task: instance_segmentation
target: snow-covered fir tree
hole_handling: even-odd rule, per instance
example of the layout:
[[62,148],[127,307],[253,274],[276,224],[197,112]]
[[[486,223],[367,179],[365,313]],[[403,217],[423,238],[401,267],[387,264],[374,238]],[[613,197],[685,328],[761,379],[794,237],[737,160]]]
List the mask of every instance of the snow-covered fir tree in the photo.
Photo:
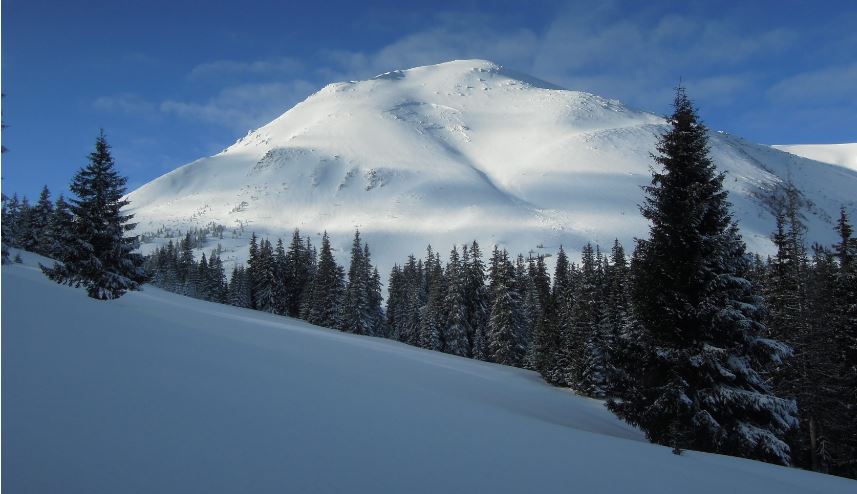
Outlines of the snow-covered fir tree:
[[356,230],[352,245],[350,262],[343,309],[342,329],[348,333],[373,335],[375,323],[374,315],[370,314],[369,285],[371,273],[368,261],[364,255],[364,250],[359,231]]
[[490,361],[506,365],[520,366],[525,352],[524,343],[520,340],[521,330],[520,298],[514,287],[514,278],[513,267],[508,258],[508,254],[504,251],[496,251],[492,259],[492,267],[490,284],[493,288],[492,305],[488,327],[486,333],[488,357]]
[[420,312],[420,318],[419,339],[421,347],[432,350],[442,350],[441,334],[444,323],[444,302],[446,291],[446,284],[439,257],[433,253],[431,246],[427,247],[427,258],[425,266],[425,272],[427,300]]
[[468,327],[469,331],[469,356],[484,361],[487,357],[487,345],[486,334],[488,319],[488,295],[485,283],[485,267],[480,246],[475,239],[471,244],[469,249],[464,251],[469,254],[462,259],[465,272],[466,286],[465,292]]
[[341,317],[344,292],[344,271],[335,261],[327,232],[324,232],[318,262],[318,268],[312,281],[310,295],[307,300],[307,306],[304,319],[313,324],[325,327],[337,329],[341,327]]
[[33,251],[42,255],[50,256],[50,248],[53,242],[50,238],[50,225],[54,207],[50,197],[50,192],[47,186],[44,186],[37,202],[32,209],[30,224]]
[[147,279],[142,266],[143,258],[134,252],[138,245],[138,237],[125,235],[136,226],[131,221],[132,215],[122,213],[121,209],[129,203],[124,199],[126,179],[118,174],[103,132],[97,137],[95,149],[89,156],[89,164],[78,172],[73,179],[69,189],[77,196],[72,201],[71,210],[74,216],[72,241],[65,245],[57,257],[59,262],[50,268],[42,267],[43,271],[52,279],[60,283],[85,287],[89,296],[98,299],[116,299],[129,290],[135,290]]
[[[603,369],[595,369],[596,361],[602,361],[603,349],[592,345],[603,345],[601,338],[594,334],[600,326],[599,288],[596,277],[596,258],[593,246],[588,242],[582,249],[581,267],[571,309],[568,313],[570,320],[568,329],[570,336],[565,342],[569,358],[566,381],[569,386],[582,392],[586,392],[591,389],[600,389],[603,385]],[[597,352],[597,356],[590,354]]]
[[790,450],[783,436],[797,424],[795,402],[776,397],[758,371],[765,364],[759,360],[779,357],[782,346],[764,338],[758,299],[753,296],[751,284],[740,275],[747,267],[745,248],[730,215],[722,174],[717,173],[709,155],[707,134],[683,88],[677,88],[670,130],[660,138],[655,159],[662,169],[654,172],[641,212],[651,223],[649,239],[638,240],[638,272],[635,276],[634,307],[650,349],[639,362],[626,362],[638,375],[633,390],[610,407],[622,417],[641,428],[652,441],[680,448],[691,448],[762,459],[783,464],[791,463]]
[[465,293],[466,285],[466,272],[463,267],[457,250],[454,246],[451,251],[445,274],[446,282],[446,292],[444,302],[445,321],[441,333],[441,348],[443,352],[461,356],[468,356],[470,351],[468,337],[470,330],[468,326],[467,310]]
[[285,262],[286,270],[284,283],[285,291],[285,302],[286,314],[296,318],[300,312],[300,306],[310,280],[312,263],[310,257],[314,257],[307,244],[306,245],[301,237],[298,229],[293,232],[292,239],[287,250]]
[[251,308],[251,293],[250,284],[246,270],[243,266],[236,265],[233,269],[229,282],[228,289],[228,296],[230,304],[237,307],[247,308]]
[[63,246],[73,242],[72,236],[74,232],[74,217],[69,205],[66,201],[63,195],[60,195],[55,204],[50,218],[48,224],[43,247],[44,253],[47,257],[57,258],[62,255]]

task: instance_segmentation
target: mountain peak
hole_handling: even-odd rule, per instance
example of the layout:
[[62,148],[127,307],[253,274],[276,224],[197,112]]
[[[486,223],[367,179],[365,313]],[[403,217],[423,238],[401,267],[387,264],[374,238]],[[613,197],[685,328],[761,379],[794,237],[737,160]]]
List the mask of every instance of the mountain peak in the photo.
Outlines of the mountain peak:
[[436,64],[415,67],[408,69],[399,69],[377,75],[372,79],[395,79],[408,74],[418,74],[422,72],[446,72],[452,74],[464,74],[476,71],[483,72],[500,71],[503,67],[491,61],[479,59],[467,59],[463,60],[453,60]]
[[[233,241],[222,240],[226,258],[244,261],[249,233],[287,237],[294,228],[313,234],[328,230],[337,248],[347,251],[355,226],[365,235],[380,266],[386,269],[407,254],[419,252],[428,244],[446,247],[475,239],[487,246],[499,245],[513,252],[551,254],[560,244],[572,249],[591,241],[607,244],[618,238],[627,246],[647,233],[647,223],[636,211],[643,198],[640,187],[650,182],[651,153],[667,125],[662,118],[592,94],[566,90],[485,60],[459,60],[389,72],[368,80],[337,83],[329,85],[217,155],[196,161],[155,180],[128,195],[138,222],[137,234],[153,233],[165,227],[180,230],[217,223],[235,231]],[[827,245],[833,241],[830,219],[842,204],[854,208],[853,190],[857,189],[857,173],[837,167],[807,166],[801,158],[715,132],[711,138],[712,157],[719,169],[732,176],[725,182],[748,245],[757,252],[771,251],[768,236],[775,222],[759,201],[788,178],[805,186],[818,221],[810,221],[810,239]]]
[[509,69],[501,65],[488,60],[478,59],[465,59],[461,60],[453,60],[436,64],[415,67],[408,69],[399,69],[377,75],[371,80],[398,80],[407,78],[455,81],[464,81],[468,80],[483,81],[492,78],[498,78],[512,80],[532,86],[544,89],[560,90],[564,88],[515,70]]

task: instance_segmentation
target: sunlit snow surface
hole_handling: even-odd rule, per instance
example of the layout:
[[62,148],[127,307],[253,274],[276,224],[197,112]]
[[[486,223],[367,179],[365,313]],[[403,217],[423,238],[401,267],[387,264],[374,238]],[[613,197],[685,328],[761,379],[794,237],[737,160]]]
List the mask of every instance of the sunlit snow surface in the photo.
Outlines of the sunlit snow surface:
[[857,171],[857,143],[844,143],[840,144],[819,144],[797,145],[777,145],[771,146],[777,149],[820,162],[835,164]]
[[2,266],[2,488],[9,493],[238,493],[404,493],[647,492],[742,493],[854,493],[857,482],[735,458],[692,452],[677,457],[667,448],[646,444],[640,433],[615,418],[599,403],[544,384],[535,373],[441,354],[375,338],[353,336],[308,325],[300,321],[181,297],[150,287],[108,303],[88,299],[83,291],[53,284],[36,269],[37,256],[23,253],[25,264]]
[[[129,195],[139,225],[137,233],[152,232],[163,226],[181,229],[215,223],[227,226],[224,260],[244,260],[250,232],[287,238],[296,227],[317,239],[323,229],[331,233],[340,262],[345,262],[355,226],[361,229],[383,273],[412,252],[420,256],[429,242],[445,256],[453,245],[478,239],[486,251],[496,244],[514,253],[555,253],[560,244],[575,252],[588,240],[608,247],[617,237],[630,249],[634,238],[646,235],[647,227],[637,208],[644,198],[640,186],[648,184],[656,139],[666,128],[662,118],[589,93],[564,90],[482,60],[463,60],[383,74],[371,80],[331,84],[266,125],[252,132],[219,154],[190,163],[145,185]],[[857,172],[809,160],[723,133],[711,132],[711,151],[716,164],[726,175],[725,184],[749,248],[762,253],[770,252],[774,219],[758,199],[787,178],[795,182],[814,205],[808,214],[809,240],[829,244],[835,240],[832,221],[843,204],[857,217]],[[246,226],[239,238],[230,238],[231,230],[242,224]]]

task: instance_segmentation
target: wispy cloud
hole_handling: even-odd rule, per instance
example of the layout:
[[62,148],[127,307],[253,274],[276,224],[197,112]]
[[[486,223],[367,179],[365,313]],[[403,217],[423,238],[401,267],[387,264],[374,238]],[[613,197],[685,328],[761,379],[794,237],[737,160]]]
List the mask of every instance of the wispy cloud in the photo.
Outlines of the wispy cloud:
[[103,111],[120,113],[130,115],[150,117],[156,114],[157,110],[156,105],[136,94],[130,93],[121,93],[123,94],[103,96],[96,99],[93,103],[93,107],[98,110]]
[[295,58],[287,57],[273,58],[250,61],[230,60],[220,60],[199,64],[192,68],[188,75],[192,79],[210,78],[227,76],[273,76],[298,74],[305,69],[304,63]]
[[493,60],[517,67],[527,67],[539,45],[538,34],[526,28],[502,28],[492,25],[491,16],[439,14],[431,27],[401,37],[375,51],[327,50],[322,55],[329,66],[322,70],[322,75],[347,79],[364,78],[391,70],[438,63],[456,59],[479,58]]
[[176,116],[181,118],[219,125],[239,131],[244,131],[255,128],[273,119],[307,96],[316,89],[315,85],[303,80],[296,80],[286,83],[272,83],[244,84],[225,88],[213,97],[202,102],[194,101],[168,100],[161,102],[158,107],[162,113]]
[[833,66],[798,74],[783,80],[771,87],[768,94],[772,99],[778,102],[798,106],[839,103],[844,103],[850,106],[857,106],[857,63]]
[[320,72],[332,80],[362,78],[393,69],[436,63],[458,58],[484,58],[527,72],[546,80],[571,88],[599,93],[643,107],[660,106],[681,76],[696,97],[705,98],[707,104],[726,104],[760,77],[746,64],[753,59],[782,54],[799,42],[796,33],[780,28],[747,32],[743,25],[715,19],[703,19],[643,9],[632,14],[622,12],[611,2],[578,2],[559,13],[541,29],[510,28],[488,16],[437,15],[430,27],[401,37],[374,51],[331,50],[323,53],[328,65]]

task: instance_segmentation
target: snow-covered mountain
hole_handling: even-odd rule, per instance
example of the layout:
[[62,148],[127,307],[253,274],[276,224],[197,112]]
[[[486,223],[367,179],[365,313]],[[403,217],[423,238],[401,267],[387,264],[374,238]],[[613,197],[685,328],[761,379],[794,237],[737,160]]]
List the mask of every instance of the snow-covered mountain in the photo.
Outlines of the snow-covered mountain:
[[[627,245],[648,230],[637,209],[642,197],[640,186],[648,183],[656,139],[666,129],[663,118],[589,93],[566,90],[483,60],[464,60],[386,73],[369,80],[330,84],[267,125],[253,131],[217,155],[191,162],[139,188],[129,195],[140,233],[216,223],[228,227],[224,246],[241,260],[250,231],[272,236],[288,236],[294,227],[314,236],[327,229],[341,253],[347,249],[355,227],[361,228],[383,270],[412,252],[420,253],[429,242],[444,254],[453,244],[478,239],[486,249],[495,243],[514,252],[554,252],[561,243],[574,252],[588,240],[608,246],[616,236]],[[748,245],[759,252],[770,252],[769,235],[775,224],[763,201],[786,179],[794,180],[810,204],[809,239],[829,243],[834,239],[831,220],[843,204],[857,217],[857,171],[819,163],[723,133],[712,132],[711,148],[714,161],[727,174],[726,185]],[[229,232],[244,224],[238,238],[229,239]]]
[[51,261],[22,251],[23,263],[2,266],[2,306],[3,490],[8,492],[307,493],[513,493],[532,492],[635,493],[694,492],[700,494],[746,493],[833,494],[856,492],[856,481],[738,458],[688,451],[678,457],[668,448],[647,443],[640,432],[615,418],[601,403],[545,384],[536,373],[411,347],[394,341],[337,332],[289,318],[186,298],[148,286],[109,303],[88,298],[84,291],[50,282],[36,266]]
[[784,151],[806,158],[822,162],[835,164],[857,171],[857,143],[844,143],[840,144],[814,144],[792,145],[777,145],[771,146],[777,149]]

